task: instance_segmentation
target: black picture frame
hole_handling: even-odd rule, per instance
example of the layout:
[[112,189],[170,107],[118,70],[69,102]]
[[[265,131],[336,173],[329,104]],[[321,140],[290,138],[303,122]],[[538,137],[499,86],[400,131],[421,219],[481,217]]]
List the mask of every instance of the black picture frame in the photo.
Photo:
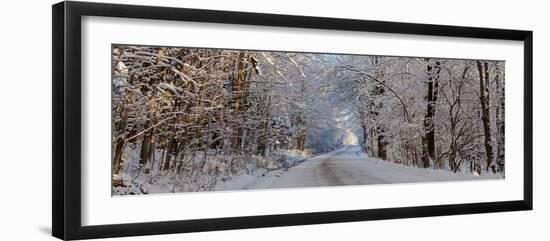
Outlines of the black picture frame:
[[[161,7],[79,2],[60,2],[52,6],[53,38],[52,42],[53,84],[52,157],[53,161],[52,230],[53,236],[63,239],[81,239],[206,231],[344,222],[480,213],[527,210],[532,210],[533,199],[532,178],[532,100],[533,32],[527,31],[435,25],[298,16]],[[83,137],[81,131],[81,16],[93,16],[184,21],[307,28],[317,29],[362,31],[384,33],[406,34],[523,41],[524,45],[524,154],[524,174],[523,199],[495,202],[471,203],[410,207],[289,214],[154,222],[140,222],[125,224],[81,226],[81,141]]]

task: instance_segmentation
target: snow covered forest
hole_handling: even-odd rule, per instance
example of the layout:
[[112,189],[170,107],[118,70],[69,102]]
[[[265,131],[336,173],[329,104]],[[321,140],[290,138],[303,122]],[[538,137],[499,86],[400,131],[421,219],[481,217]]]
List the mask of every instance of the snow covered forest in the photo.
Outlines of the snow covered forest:
[[112,195],[243,189],[243,186],[227,184],[247,178],[278,177],[299,164],[332,158],[319,156],[334,152],[343,164],[349,153],[356,153],[354,161],[375,160],[409,168],[445,172],[445,178],[454,175],[504,177],[504,61],[331,54],[171,47],[157,47],[126,45],[112,45]]

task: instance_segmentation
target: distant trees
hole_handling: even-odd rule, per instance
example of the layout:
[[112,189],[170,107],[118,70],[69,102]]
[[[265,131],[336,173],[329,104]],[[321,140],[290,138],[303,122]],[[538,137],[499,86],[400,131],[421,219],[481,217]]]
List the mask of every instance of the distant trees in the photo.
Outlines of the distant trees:
[[[504,163],[504,63],[496,61],[479,61],[429,58],[362,56],[339,56],[331,75],[332,80],[344,82],[336,85],[339,93],[352,107],[359,121],[362,132],[362,143],[368,154],[381,159],[425,168],[429,167],[447,169],[457,172],[466,167],[470,172],[493,171],[503,171]],[[494,164],[495,155],[498,156],[498,165]]]

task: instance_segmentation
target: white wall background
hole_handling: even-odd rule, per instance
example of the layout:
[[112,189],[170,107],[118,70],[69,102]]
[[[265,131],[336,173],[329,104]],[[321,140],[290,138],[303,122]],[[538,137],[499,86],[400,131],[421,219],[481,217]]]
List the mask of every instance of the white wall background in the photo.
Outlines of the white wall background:
[[[425,23],[534,30],[534,40],[534,211],[424,218],[273,228],[154,236],[155,240],[285,240],[332,240],[336,239],[355,240],[447,240],[549,240],[548,221],[550,217],[550,204],[549,183],[545,175],[550,169],[550,163],[545,153],[547,137],[550,133],[549,117],[547,105],[550,101],[550,84],[545,77],[546,69],[549,64],[550,25],[546,14],[548,9],[544,1],[516,1],[512,2],[467,0],[453,1],[408,1],[404,0],[362,1],[347,0],[329,1],[310,0],[306,1],[288,0],[267,1],[251,0],[202,0],[158,1],[143,0],[137,1],[119,0],[126,3],[168,4],[177,2],[191,8],[196,8],[322,16]],[[54,240],[49,234],[51,227],[51,5],[54,1],[27,0],[6,2],[0,7],[1,29],[0,44],[0,178],[0,240]],[[152,240],[151,236],[124,238],[115,240]]]

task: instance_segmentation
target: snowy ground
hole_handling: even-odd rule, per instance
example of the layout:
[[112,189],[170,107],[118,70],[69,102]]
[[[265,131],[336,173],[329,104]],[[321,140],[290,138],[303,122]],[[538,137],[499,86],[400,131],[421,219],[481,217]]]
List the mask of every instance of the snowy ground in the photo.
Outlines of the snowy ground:
[[[160,171],[159,168],[150,167],[150,173],[144,174],[142,169],[137,165],[138,155],[130,150],[124,158],[131,161],[125,162],[119,174],[124,184],[113,188],[113,195],[189,192],[284,188],[332,186],[378,184],[428,182],[494,179],[503,178],[500,174],[493,174],[483,173],[480,177],[467,173],[454,173],[444,170],[427,169],[401,165],[368,157],[358,145],[345,145],[338,150],[308,158],[310,153],[291,150],[279,150],[273,153],[269,159],[258,156],[215,156],[203,158],[200,154],[192,161],[187,161],[191,166],[185,167],[178,173],[171,171]],[[159,164],[162,154],[158,153],[155,163]]]
[[454,173],[444,170],[425,169],[395,164],[367,157],[358,145],[346,145],[338,150],[311,158],[290,168],[273,171],[260,170],[247,174],[235,176],[230,180],[223,182],[218,182],[214,188],[216,190],[231,190],[254,189],[277,188],[306,187],[352,185],[377,184],[450,181],[493,179],[502,178],[502,176],[496,175],[487,175],[475,176],[470,174]]
[[[122,184],[112,188],[112,195],[134,195],[160,193],[195,192],[218,190],[229,190],[240,189],[248,183],[254,182],[258,177],[276,175],[304,161],[310,157],[310,152],[304,151],[279,149],[270,154],[270,158],[254,155],[207,155],[203,152],[198,152],[194,155],[185,155],[184,165],[179,172],[172,170],[161,170],[161,165],[163,158],[163,153],[159,150],[155,151],[154,160],[143,167],[139,167],[139,158],[138,147],[129,145],[123,155],[123,163],[119,174],[113,177],[122,180]],[[225,184],[231,185],[224,188]]]

